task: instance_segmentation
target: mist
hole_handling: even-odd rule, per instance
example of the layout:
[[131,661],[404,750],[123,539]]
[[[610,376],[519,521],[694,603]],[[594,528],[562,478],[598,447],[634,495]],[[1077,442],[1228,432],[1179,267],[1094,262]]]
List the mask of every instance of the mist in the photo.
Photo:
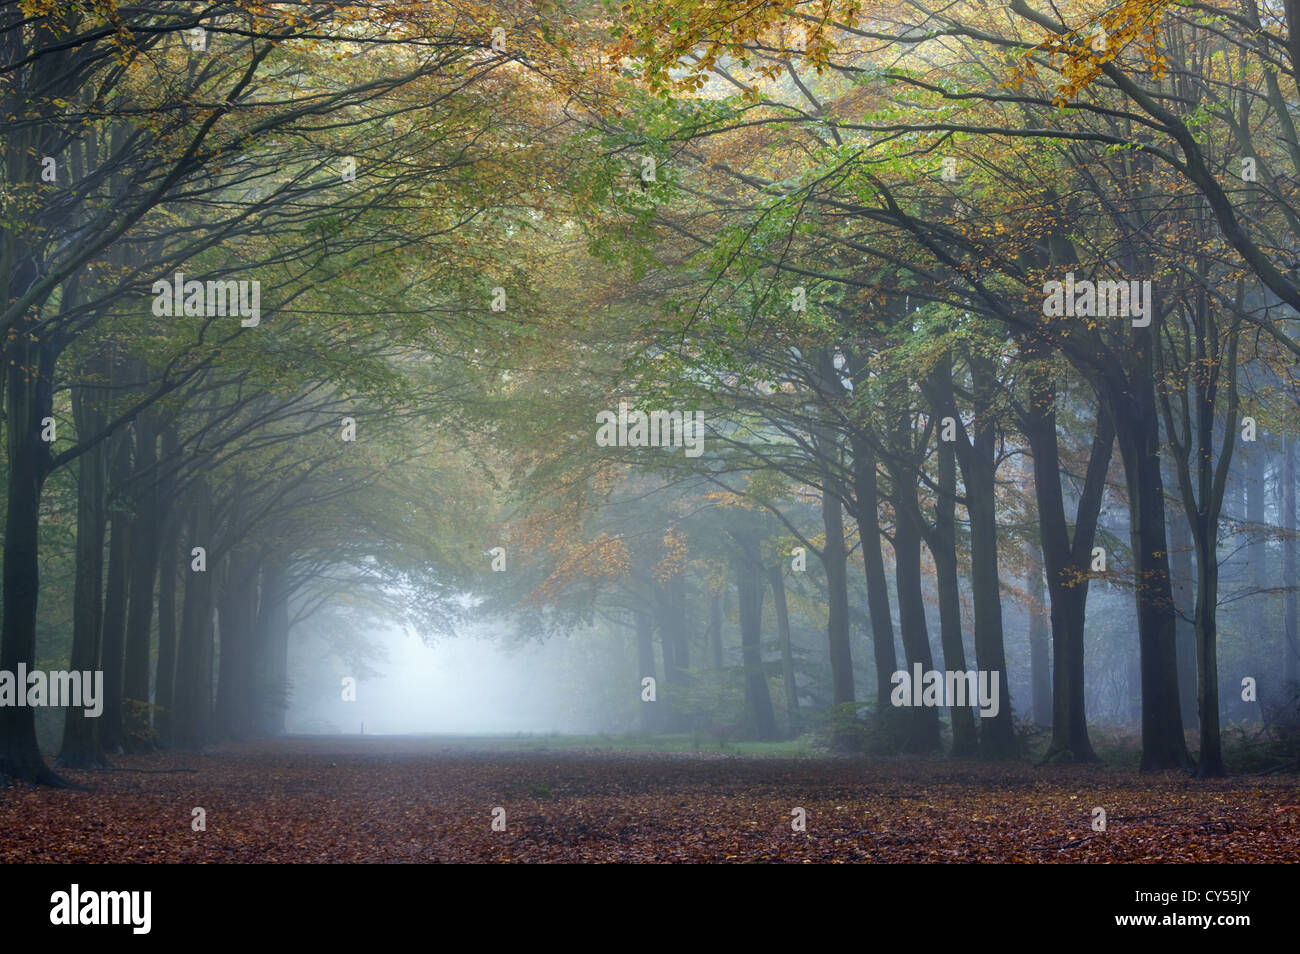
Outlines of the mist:
[[[1300,862],[1300,116],[1300,3],[1048,0],[863,3],[856,0],[405,0],[399,3],[10,0],[0,13],[0,863],[649,862]],[[1180,903],[1211,884],[1146,884],[1134,903]],[[972,898],[957,885],[913,894],[930,909]],[[183,885],[186,900],[155,899],[156,927],[206,893]],[[71,877],[53,927],[80,916]],[[1034,909],[1094,895],[1060,888]]]
[[[592,733],[605,729],[551,676],[572,652],[571,639],[513,644],[486,627],[469,628],[458,636],[428,644],[409,629],[381,626],[364,634],[370,656],[367,667],[374,674],[356,677],[356,702],[342,700],[342,682],[349,668],[333,656],[339,678],[303,680],[304,685],[291,691],[286,717],[286,732],[308,734],[382,734]],[[299,653],[305,667],[310,656],[325,651],[319,641],[308,637],[291,646],[291,658]]]

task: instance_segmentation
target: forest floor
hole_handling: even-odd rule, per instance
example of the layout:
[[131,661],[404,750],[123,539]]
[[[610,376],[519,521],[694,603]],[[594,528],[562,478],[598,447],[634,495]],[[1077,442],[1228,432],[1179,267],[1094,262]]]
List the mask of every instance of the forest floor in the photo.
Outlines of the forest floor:
[[[88,791],[14,786],[0,791],[0,862],[486,862],[609,861],[932,862],[1300,862],[1300,781],[1294,776],[1241,777],[1199,782],[1177,773],[1144,776],[1124,769],[979,763],[946,759],[801,758],[686,752],[638,752],[476,743],[469,739],[377,737],[301,737],[217,747],[206,752],[115,757],[117,771],[64,773]],[[1093,831],[1094,808],[1106,810],[1106,831]],[[792,831],[796,807],[804,810],[806,832]],[[505,809],[505,831],[493,831],[494,809]],[[194,831],[194,808],[203,808],[206,830]]]

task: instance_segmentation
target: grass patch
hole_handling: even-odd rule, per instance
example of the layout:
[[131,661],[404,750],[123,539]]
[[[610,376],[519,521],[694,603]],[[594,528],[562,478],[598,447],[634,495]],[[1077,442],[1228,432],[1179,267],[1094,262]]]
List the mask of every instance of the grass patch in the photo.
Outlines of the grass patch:
[[518,733],[512,735],[436,736],[439,740],[479,749],[531,752],[538,751],[591,750],[642,752],[693,752],[776,757],[821,757],[827,754],[811,734],[790,740],[768,741],[731,741],[701,734],[629,735],[622,736]]

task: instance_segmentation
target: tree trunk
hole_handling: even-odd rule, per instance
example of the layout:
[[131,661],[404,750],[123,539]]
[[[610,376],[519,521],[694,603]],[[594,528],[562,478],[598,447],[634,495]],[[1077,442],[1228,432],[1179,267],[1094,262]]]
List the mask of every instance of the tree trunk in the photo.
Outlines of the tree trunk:
[[[105,445],[102,441],[81,456],[78,463],[78,491],[73,620],[73,640],[70,663],[72,671],[100,671],[100,630],[102,615],[104,558],[103,547],[107,523],[106,500],[106,462]],[[58,766],[70,768],[108,768],[109,763],[100,746],[99,719],[87,717],[82,710],[70,706],[64,713],[64,732]],[[76,388],[72,394],[74,421],[79,436],[97,433],[105,424],[99,407],[100,389]],[[104,368],[96,366],[92,372],[102,372]]]
[[186,580],[176,672],[173,712],[173,733],[176,746],[193,749],[201,748],[205,741],[211,704],[211,678],[204,661],[211,657],[213,593],[210,567],[205,571],[193,571],[191,553],[195,546],[203,546],[211,559],[210,523],[212,500],[206,481],[198,480],[194,485],[188,534],[183,539],[181,558],[184,562]]
[[[1056,393],[1048,372],[1031,363],[1029,404],[1020,424],[1033,453],[1040,542],[1050,602],[1050,618],[1052,637],[1052,740],[1044,759],[1051,761],[1086,762],[1098,759],[1089,740],[1086,715],[1084,637],[1091,556],[1105,483],[1114,444],[1113,423],[1106,405],[1099,404],[1095,432],[1084,487],[1079,499],[1073,539],[1068,528],[1060,478],[1060,463],[1055,411]],[[1036,357],[1032,341],[1021,343],[1031,361]]]
[[1141,762],[1142,772],[1187,768],[1190,761],[1183,734],[1177,682],[1176,621],[1167,554],[1163,481],[1160,468],[1161,441],[1155,410],[1153,384],[1149,377],[1135,374],[1128,390],[1116,389],[1111,411],[1123,460],[1129,497],[1130,525],[1139,637],[1143,752]]
[[[934,542],[931,551],[934,559],[939,606],[941,641],[945,670],[966,672],[960,603],[958,560],[956,546],[955,500],[956,496],[956,469],[954,452],[950,444],[941,441],[938,450],[938,492],[936,500]],[[952,756],[969,757],[979,754],[974,711],[971,705],[950,707],[950,715],[953,737]]]
[[1214,549],[1217,543],[1205,536],[1211,525],[1204,514],[1197,514],[1198,526],[1194,534],[1198,548],[1198,563],[1201,568],[1198,578],[1195,623],[1197,646],[1198,678],[1199,754],[1196,773],[1198,778],[1214,778],[1227,776],[1221,748],[1217,656],[1217,632],[1216,611],[1218,595],[1218,561],[1213,557],[1207,557],[1207,551]]
[[1181,717],[1184,730],[1197,728],[1197,672],[1196,633],[1194,621],[1196,596],[1192,552],[1194,545],[1186,520],[1178,515],[1169,521],[1171,585],[1175,600],[1176,620],[1176,647]]
[[821,506],[825,536],[825,545],[821,555],[827,581],[828,617],[827,628],[832,682],[833,704],[837,706],[855,702],[855,696],[849,628],[846,554],[841,500],[828,489],[823,489]]
[[122,688],[124,677],[124,658],[127,615],[129,547],[131,520],[125,487],[130,471],[130,442],[128,434],[124,431],[110,439],[109,462],[110,536],[102,634],[102,659],[105,701],[99,727],[101,743],[106,752],[114,754],[124,752]]
[[150,701],[150,657],[155,581],[158,568],[159,497],[157,493],[156,454],[156,429],[150,415],[145,415],[136,421],[135,457],[134,470],[138,484],[133,497],[134,517],[131,524],[129,564],[129,606],[127,619],[123,695],[124,745],[131,752],[146,752],[153,750]]
[[761,568],[752,558],[737,562],[737,581],[742,651],[744,667],[747,713],[756,737],[761,740],[773,740],[779,735],[761,658],[761,619],[763,595]]
[[[275,559],[263,564],[256,653],[256,681],[258,732],[266,736],[276,736],[285,734],[285,718],[290,692],[287,663],[288,641],[290,628],[289,597],[286,580],[287,568]],[[653,649],[650,630],[646,630],[644,645],[649,648],[650,668],[642,674],[653,675]]]
[[[1246,548],[1246,559],[1255,593],[1249,601],[1248,624],[1250,633],[1262,634],[1269,631],[1266,609],[1271,597],[1265,594],[1270,578],[1268,563],[1269,548],[1264,536],[1266,529],[1266,489],[1268,444],[1265,435],[1261,432],[1257,443],[1253,444],[1246,453],[1246,468],[1247,520],[1251,526],[1249,532],[1253,540]],[[1258,680],[1256,702],[1262,722],[1264,708],[1272,688],[1271,672],[1269,678]]]
[[974,435],[968,435],[957,408],[950,369],[941,366],[930,376],[928,388],[935,408],[952,417],[958,435],[952,444],[961,468],[970,527],[971,569],[970,581],[974,612],[974,641],[977,668],[996,680],[999,695],[996,715],[980,718],[980,753],[987,758],[1007,758],[1017,754],[1005,657],[998,554],[996,467],[996,423],[993,409],[997,380],[990,360],[971,354],[967,361],[973,382]]
[[[179,550],[182,529],[187,516],[183,509],[169,505],[163,516],[158,555],[158,621],[159,644],[154,681],[155,742],[166,747],[173,744],[173,714],[176,659],[178,634],[177,625],[177,586],[181,567],[186,563]],[[175,468],[179,449],[179,435],[172,425],[163,430],[162,443],[163,466],[167,469],[160,492],[160,498],[171,502],[176,488]]]
[[251,736],[252,728],[250,713],[252,657],[257,604],[255,586],[258,568],[256,556],[243,551],[231,553],[229,575],[219,600],[220,649],[218,687],[214,717],[214,738],[244,740]]
[[797,737],[799,729],[798,696],[792,652],[788,611],[782,565],[778,562],[768,569],[768,577],[772,590],[782,658],[782,669],[790,738]]
[[1284,613],[1283,670],[1287,691],[1282,698],[1292,700],[1300,686],[1300,639],[1297,632],[1297,599],[1295,590],[1297,583],[1296,500],[1296,439],[1289,436],[1286,440],[1281,492],[1282,524],[1287,533],[1283,543],[1283,575],[1287,588],[1285,595]]
[[855,509],[854,516],[858,525],[863,557],[876,677],[876,711],[883,716],[893,711],[888,702],[892,688],[891,677],[898,667],[887,581],[878,518],[879,500],[875,457],[870,444],[862,435],[852,431],[850,438],[853,463]]
[[684,681],[690,682],[690,659],[686,599],[686,582],[684,574],[680,572],[672,577],[668,584],[668,593],[672,610],[674,645],[674,659]]
[[[895,511],[897,515],[894,539],[897,590],[901,637],[910,680],[914,666],[919,664],[923,673],[934,669],[928,633],[922,588],[920,528],[916,525],[919,514],[916,498],[916,482],[896,474],[894,481]],[[921,705],[922,700],[913,698],[904,750],[910,752],[934,752],[941,748],[938,708]]]
[[173,745],[174,693],[178,630],[177,625],[177,599],[178,567],[185,559],[179,551],[180,532],[183,515],[175,514],[167,519],[159,555],[158,614],[159,646],[155,677],[155,737],[161,746]]
[[653,619],[648,612],[639,610],[634,612],[634,619],[638,656],[638,689],[642,694],[639,708],[641,732],[653,735],[661,721],[657,717],[659,702],[645,699],[644,681],[647,677],[655,679],[656,671],[653,642]]
[[1034,723],[1039,726],[1050,726],[1052,717],[1051,678],[1049,655],[1046,597],[1041,568],[1038,562],[1033,561],[1027,581],[1028,594],[1031,600],[1028,637],[1030,655],[1032,698],[1032,715]]
[[1008,758],[1016,755],[1016,742],[1012,718],[1013,710],[1006,668],[1001,600],[996,502],[996,436],[992,405],[996,379],[986,361],[972,357],[969,362],[974,382],[975,435],[968,451],[964,440],[958,444],[957,453],[961,462],[971,531],[971,583],[974,611],[974,642],[977,668],[995,678],[1001,693],[996,716],[980,718],[981,755],[993,758]]
[[662,614],[655,614],[658,621],[657,627],[660,637],[660,645],[664,671],[663,681],[665,685],[675,685],[679,680],[679,673],[674,658],[675,641],[663,623]]
[[[4,348],[7,409],[6,427],[7,473],[6,520],[3,545],[3,621],[0,625],[0,669],[16,674],[20,664],[31,670],[36,662],[36,620],[39,585],[39,519],[41,492],[50,461],[49,445],[41,439],[41,420],[52,413],[52,348],[48,339],[35,343],[35,315],[18,326]],[[37,740],[33,706],[4,706],[0,708],[0,776],[58,785],[64,782],[44,764]],[[28,286],[22,282],[34,279],[23,264],[23,275],[12,279],[20,289]]]
[[711,668],[715,671],[721,671],[723,667],[722,636],[722,592],[709,592],[709,619],[707,636],[709,656]]
[[686,628],[685,581],[682,572],[677,572],[657,589],[657,613],[664,653],[666,682],[675,685],[689,682],[689,657]]
[[[1217,475],[1213,452],[1215,438],[1214,415],[1217,378],[1196,391],[1196,447],[1191,468],[1184,467],[1180,471],[1186,478],[1183,485],[1184,509],[1187,513],[1196,550],[1197,578],[1195,625],[1197,648],[1199,747],[1196,775],[1201,778],[1224,777],[1227,773],[1222,756],[1217,656],[1218,554],[1218,531],[1221,512],[1223,484],[1216,481],[1216,475],[1225,479],[1235,441],[1233,432],[1229,430],[1218,462],[1221,473]],[[1247,500],[1248,518],[1258,517],[1257,526],[1262,520],[1262,477]],[[1206,334],[1198,341],[1198,357],[1205,361]],[[1227,359],[1232,365],[1230,373],[1235,376],[1235,348],[1231,348]],[[1229,428],[1236,428],[1235,415],[1228,411]],[[1236,407],[1234,390],[1230,395],[1229,408]],[[1208,315],[1208,307],[1199,312],[1203,318]],[[1261,504],[1257,509],[1251,497],[1258,499]],[[1230,387],[1236,387],[1234,377],[1229,379]]]

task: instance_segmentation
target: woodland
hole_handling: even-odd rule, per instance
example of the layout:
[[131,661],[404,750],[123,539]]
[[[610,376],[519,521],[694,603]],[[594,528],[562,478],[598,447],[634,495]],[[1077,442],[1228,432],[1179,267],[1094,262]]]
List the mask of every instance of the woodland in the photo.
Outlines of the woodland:
[[[1300,4],[1281,0],[895,0],[300,0],[0,0],[0,493],[0,860],[1293,861],[1299,857],[1300,621],[1296,488],[1300,433]],[[476,632],[506,647],[549,646],[534,682],[562,700],[564,736],[435,740],[362,735],[343,711],[377,663],[371,633],[387,626],[439,644]],[[100,674],[99,714],[26,691],[36,671]],[[403,821],[417,791],[441,793],[437,836]]]

